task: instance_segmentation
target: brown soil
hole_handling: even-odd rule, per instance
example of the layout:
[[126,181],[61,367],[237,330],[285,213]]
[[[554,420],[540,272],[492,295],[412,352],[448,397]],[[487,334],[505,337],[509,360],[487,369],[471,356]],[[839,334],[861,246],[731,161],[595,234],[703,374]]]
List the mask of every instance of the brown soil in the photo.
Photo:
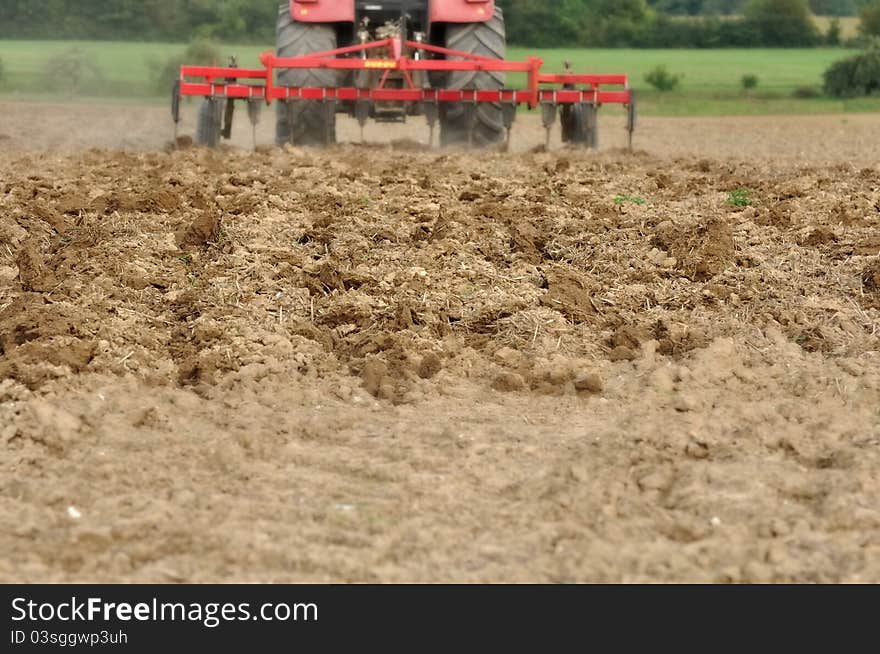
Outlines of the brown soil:
[[[880,219],[880,169],[848,164],[679,156],[673,151],[464,153],[426,150],[408,147],[347,145],[322,152],[299,150],[80,150],[62,154],[12,149],[0,158],[0,522],[2,581],[880,581],[880,265],[876,248]],[[752,189],[753,206],[732,209],[725,200],[736,188]],[[645,198],[645,204],[614,202],[620,196]]]
[[875,308],[880,308],[880,261],[875,261],[866,267],[862,274],[863,286],[865,293],[867,297],[866,302],[871,306]]
[[[875,149],[868,147],[880,135],[880,115],[867,113],[851,115],[707,117],[640,117],[634,146],[641,151],[672,157],[689,157],[689,166],[702,165],[709,173],[730,158],[740,161],[760,160],[797,165],[851,165],[858,169],[877,166]],[[0,141],[4,152],[64,151],[77,152],[90,148],[158,151],[168,147],[174,136],[167,103],[144,106],[127,103],[100,103],[55,104],[0,101],[0,112],[4,116],[3,131],[9,138]],[[387,145],[401,152],[426,151],[430,133],[422,119],[412,118],[404,125],[395,125],[390,133],[386,125],[368,123],[364,133],[367,143]],[[543,147],[544,134],[539,111],[518,114],[511,146],[516,153]],[[601,148],[612,151],[626,147],[625,118],[620,108],[606,107],[600,115]],[[183,103],[178,147],[192,148],[199,102],[194,100]],[[257,142],[260,149],[274,142],[274,107],[264,108],[257,130]],[[253,146],[252,128],[247,120],[235,121],[231,144],[247,149]],[[355,121],[340,116],[338,130],[341,141],[352,143],[360,141],[360,129]],[[558,125],[552,133],[551,149],[561,148]],[[662,179],[666,170],[653,171],[655,179]],[[564,157],[559,162],[563,166],[572,164]]]

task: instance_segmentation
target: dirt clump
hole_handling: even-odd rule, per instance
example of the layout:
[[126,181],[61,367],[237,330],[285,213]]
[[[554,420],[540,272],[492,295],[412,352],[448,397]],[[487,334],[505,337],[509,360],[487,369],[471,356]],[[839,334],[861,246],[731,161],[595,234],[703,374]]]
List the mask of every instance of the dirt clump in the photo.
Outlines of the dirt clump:
[[371,359],[365,363],[361,372],[361,377],[364,389],[373,396],[378,399],[394,401],[398,396],[398,383],[392,376],[388,366],[384,361],[377,359]]
[[564,268],[553,268],[545,273],[547,280],[547,291],[541,300],[542,305],[558,311],[571,321],[577,323],[586,321],[596,312],[591,295],[592,285],[587,277],[578,271]]
[[665,251],[677,261],[676,268],[692,281],[707,281],[723,271],[733,262],[735,247],[733,232],[730,224],[722,218],[716,217],[700,223],[689,225],[678,225],[668,222],[658,225],[653,241],[655,246]]
[[875,261],[867,266],[862,272],[861,277],[862,284],[866,297],[866,304],[871,307],[876,308],[880,308],[880,261]]
[[96,343],[67,338],[54,338],[47,342],[37,343],[25,343],[7,356],[0,358],[0,379],[11,379],[19,382],[31,390],[37,390],[48,382],[73,374],[81,374],[93,359],[96,351]]
[[800,245],[807,247],[816,247],[836,242],[838,240],[834,231],[827,227],[820,227],[813,229],[800,241]]
[[523,377],[517,373],[506,371],[498,374],[492,382],[491,386],[494,390],[505,393],[522,391],[526,389],[526,383]]
[[183,229],[176,232],[175,236],[178,247],[184,250],[195,248],[201,248],[211,243],[216,242],[219,237],[221,228],[221,221],[220,216],[214,213],[206,211],[199,216]]
[[578,374],[574,380],[574,386],[577,391],[594,394],[601,393],[604,389],[605,385],[599,373],[589,372]]
[[651,338],[650,332],[644,327],[633,325],[622,325],[616,328],[606,342],[606,349],[609,360],[614,361],[631,361],[638,358],[641,346]]
[[18,298],[0,313],[0,380],[7,378],[15,379],[32,389],[38,388],[48,381],[69,373],[77,374],[83,372],[95,355],[96,343],[91,337],[87,319],[69,306],[48,304],[40,295],[28,294]]
[[442,369],[442,361],[439,356],[433,353],[429,353],[423,357],[419,365],[418,374],[422,379],[433,379]]
[[48,206],[43,202],[36,202],[31,206],[30,211],[34,216],[48,224],[54,230],[59,233],[63,233],[70,226],[67,218],[62,214],[66,213],[63,206],[56,209]]
[[854,246],[851,254],[857,256],[880,256],[880,236],[872,236],[863,239]]
[[23,243],[16,257],[15,262],[17,266],[19,280],[23,289],[28,292],[41,292],[48,291],[57,284],[57,280],[51,271],[47,269],[40,247],[39,241],[35,238],[30,238]]

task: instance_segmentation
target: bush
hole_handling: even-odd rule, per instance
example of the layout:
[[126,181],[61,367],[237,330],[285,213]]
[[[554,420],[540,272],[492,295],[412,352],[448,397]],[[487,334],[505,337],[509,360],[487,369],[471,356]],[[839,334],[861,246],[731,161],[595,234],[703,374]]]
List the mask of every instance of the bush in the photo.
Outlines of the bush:
[[49,85],[54,88],[72,95],[82,92],[97,91],[103,78],[100,68],[91,57],[78,47],[73,47],[51,57],[47,62],[44,69],[44,77]]
[[849,97],[860,94],[854,87],[854,80],[856,64],[855,58],[848,59],[836,62],[827,69],[824,74],[824,88],[825,92],[834,97]]
[[875,39],[865,53],[834,63],[824,74],[824,88],[826,93],[834,97],[842,98],[864,96],[880,91],[880,39]]
[[759,79],[756,75],[752,74],[745,74],[741,79],[741,84],[744,90],[749,91],[755,89],[759,83]]
[[223,64],[220,48],[214,43],[205,39],[198,39],[189,44],[183,53],[170,57],[163,62],[154,60],[149,63],[152,78],[153,90],[162,93],[170,93],[172,86],[179,76],[181,66],[185,64],[194,65],[206,65],[206,66]]
[[744,8],[745,21],[752,26],[758,35],[762,44],[781,47],[811,46],[819,44],[821,38],[806,0],[749,0]]
[[842,30],[839,18],[835,17],[830,22],[828,30],[825,35],[824,40],[826,45],[834,47],[840,46],[842,41]]
[[822,93],[818,88],[811,86],[799,86],[794,89],[791,96],[797,99],[812,99],[821,97]]
[[859,25],[859,32],[864,36],[880,36],[880,0],[876,0],[864,6],[859,13],[860,22]]
[[675,90],[679,85],[683,75],[674,74],[670,73],[665,65],[659,65],[646,74],[644,80],[651,86],[657,90],[663,92],[667,92]]

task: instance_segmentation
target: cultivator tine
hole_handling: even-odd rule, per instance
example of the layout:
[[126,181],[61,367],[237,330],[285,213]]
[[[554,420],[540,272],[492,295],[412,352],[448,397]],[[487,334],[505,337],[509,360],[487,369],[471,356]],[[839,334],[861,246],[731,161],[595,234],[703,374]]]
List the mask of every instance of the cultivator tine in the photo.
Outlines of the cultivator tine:
[[[235,102],[233,98],[227,97],[226,101],[224,114],[222,124],[221,135],[224,140],[231,140],[234,115],[235,111]],[[231,69],[238,69],[237,57],[233,55],[229,59],[228,67]],[[228,84],[233,84],[237,81],[235,77],[226,77],[225,80]]]
[[422,103],[422,110],[426,118],[429,128],[429,147],[433,148],[435,143],[435,128],[439,118],[439,107],[437,101],[427,101]]
[[636,128],[637,121],[636,98],[635,91],[630,90],[630,100],[627,109],[627,124],[626,128],[628,133],[628,149],[632,152],[633,144],[633,135]]
[[231,139],[233,121],[235,109],[235,103],[233,99],[227,99],[225,107],[222,132],[221,131],[222,137],[226,140]]
[[587,147],[594,150],[598,149],[598,105],[595,103],[587,103],[587,120],[588,138]]
[[326,99],[322,101],[323,105],[323,110],[325,115],[324,126],[324,144],[330,144],[334,142],[334,138],[332,132],[333,119],[335,118],[335,101]]
[[259,122],[261,113],[262,103],[260,100],[250,99],[247,102],[248,115],[252,128],[252,140],[254,149],[256,150],[257,144],[257,126]]
[[173,84],[171,111],[174,125],[173,132],[173,142],[176,148],[179,130],[179,126],[181,119],[180,111],[181,97],[181,84],[179,79]]
[[475,102],[464,102],[465,120],[467,126],[468,140],[468,148],[473,148],[474,144],[474,132],[477,120],[477,114]]
[[505,152],[509,151],[512,137],[512,127],[516,117],[517,111],[517,107],[515,103],[511,102],[506,102],[502,104],[502,112],[503,120],[506,131],[506,136],[504,148]]
[[303,101],[300,99],[288,99],[286,102],[286,116],[288,124],[290,127],[288,137],[288,143],[292,146],[297,147],[299,144],[296,135],[296,131],[294,128],[294,120],[296,113],[294,109],[295,104]]
[[545,148],[550,149],[551,131],[557,117],[558,105],[554,102],[546,102],[542,104],[542,119],[546,134],[545,139]]
[[358,100],[355,104],[355,116],[358,122],[360,129],[361,143],[364,143],[365,139],[364,134],[365,126],[369,118],[371,110],[371,102],[364,100]]

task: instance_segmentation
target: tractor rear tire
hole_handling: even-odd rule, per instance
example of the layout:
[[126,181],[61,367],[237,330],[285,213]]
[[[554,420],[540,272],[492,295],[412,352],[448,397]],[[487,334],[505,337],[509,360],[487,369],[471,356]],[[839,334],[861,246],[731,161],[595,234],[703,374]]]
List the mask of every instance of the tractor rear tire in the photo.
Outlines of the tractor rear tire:
[[[471,144],[480,147],[490,146],[504,141],[506,132],[501,103],[467,103],[442,103],[440,112],[441,134],[441,144],[447,146]],[[447,29],[446,48],[503,60],[506,55],[506,32],[503,11],[497,6],[494,16],[486,23],[449,24]],[[454,71],[449,74],[446,85],[448,89],[502,90],[505,84],[505,75],[501,72],[479,71]],[[469,128],[473,123],[472,134]]]
[[205,98],[200,106],[197,120],[196,141],[198,145],[209,148],[216,148],[220,140],[222,125],[222,102],[214,98]]
[[[299,146],[326,146],[336,142],[336,118],[334,108],[322,101],[304,100],[279,101],[277,108],[276,145],[293,144]],[[337,35],[332,25],[303,23],[293,20],[289,2],[280,6],[277,28],[277,53],[279,57],[294,57],[337,49]],[[337,86],[337,72],[326,69],[279,69],[276,83],[279,87],[330,88]]]

